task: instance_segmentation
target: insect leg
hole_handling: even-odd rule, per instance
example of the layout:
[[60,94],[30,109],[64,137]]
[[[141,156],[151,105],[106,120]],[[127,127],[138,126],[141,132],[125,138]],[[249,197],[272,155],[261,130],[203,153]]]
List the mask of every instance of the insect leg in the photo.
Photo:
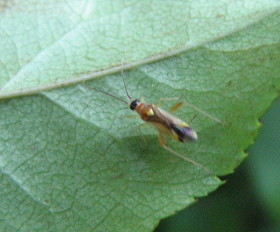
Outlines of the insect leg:
[[183,95],[181,94],[180,96],[176,97],[164,98],[160,98],[156,105],[159,106],[160,106],[163,101],[172,101],[181,99]]
[[139,118],[139,115],[124,115],[124,117],[129,118]]
[[147,125],[149,124],[146,123],[142,123],[138,125],[137,128],[139,131],[143,140],[144,140],[145,145],[147,146],[147,142],[144,135],[143,136],[142,128]]
[[211,115],[205,111],[204,111],[201,109],[192,104],[185,100],[182,102],[184,103],[196,111],[202,114],[215,121],[219,123],[224,124],[224,122],[217,118]]
[[163,148],[165,149],[176,156],[180,157],[182,159],[199,167],[203,169],[209,174],[215,174],[209,170],[209,169],[197,162],[185,156],[184,156],[181,154],[168,147],[167,146],[164,138],[161,132],[159,132],[158,135],[159,141]]
[[[172,112],[173,112],[180,108],[183,104],[185,104],[189,106],[189,107],[200,113],[217,122],[222,124],[226,124],[224,122],[208,113],[197,107],[189,102],[185,100],[184,100],[175,104],[167,111]],[[161,98],[158,104],[159,106],[161,102],[164,101],[179,100],[183,95],[178,96],[180,97],[166,98]]]
[[173,112],[177,110],[182,106],[184,102],[180,101],[182,102],[179,102],[175,104],[167,110],[170,112]]

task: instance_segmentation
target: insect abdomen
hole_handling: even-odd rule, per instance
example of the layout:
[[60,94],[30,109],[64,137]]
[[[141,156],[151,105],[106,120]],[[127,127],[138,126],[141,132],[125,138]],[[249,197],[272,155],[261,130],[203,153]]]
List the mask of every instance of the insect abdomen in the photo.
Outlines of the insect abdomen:
[[176,124],[172,124],[171,127],[173,131],[174,131],[177,136],[179,141],[184,142],[185,140],[189,141],[193,141],[197,140],[197,135],[195,131],[190,127],[186,126],[181,126]]

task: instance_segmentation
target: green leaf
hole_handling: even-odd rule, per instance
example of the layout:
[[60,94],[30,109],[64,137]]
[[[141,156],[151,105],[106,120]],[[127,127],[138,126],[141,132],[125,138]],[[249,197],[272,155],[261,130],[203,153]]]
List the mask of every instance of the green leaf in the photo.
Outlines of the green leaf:
[[[279,1],[241,1],[237,3],[226,1],[178,1],[174,2],[150,1],[70,1],[15,1],[1,7],[0,34],[0,57],[1,97],[11,99],[1,101],[0,128],[1,133],[0,148],[1,182],[0,227],[7,231],[151,231],[161,219],[193,203],[195,198],[207,195],[221,184],[220,180],[199,167],[178,158],[163,149],[157,141],[156,131],[145,127],[141,134],[137,129],[141,119],[126,117],[133,114],[128,107],[112,98],[85,87],[91,85],[126,99],[120,70],[135,67],[124,73],[130,95],[134,98],[144,96],[147,102],[155,103],[161,98],[181,97],[198,108],[223,121],[221,124],[189,107],[181,107],[176,115],[188,122],[196,115],[191,124],[200,137],[196,143],[184,144],[168,139],[168,146],[201,164],[218,175],[224,175],[232,172],[245,156],[243,150],[252,144],[259,127],[258,118],[269,106],[276,97],[280,86],[280,57],[279,48],[280,32]],[[50,91],[37,92],[99,77],[105,77],[84,83]],[[32,93],[39,94],[18,98],[10,97]],[[167,108],[175,102],[164,102],[161,108]]]
[[[156,1],[152,2],[145,0],[123,1],[117,0],[112,3],[108,1],[78,1],[68,0],[60,1],[54,0],[34,1],[28,0],[3,3],[1,7],[0,56],[1,97],[33,93],[42,90],[79,82],[83,80],[110,73],[139,64],[146,63],[174,55],[225,36],[245,28],[249,25],[257,23],[279,9],[279,1],[273,0],[267,3],[267,1],[230,3],[226,1],[213,2],[195,1]],[[255,38],[251,33],[252,38],[248,38],[237,45],[247,49]],[[267,44],[274,43],[273,38],[268,38],[263,40]],[[279,40],[278,36],[274,39]]]

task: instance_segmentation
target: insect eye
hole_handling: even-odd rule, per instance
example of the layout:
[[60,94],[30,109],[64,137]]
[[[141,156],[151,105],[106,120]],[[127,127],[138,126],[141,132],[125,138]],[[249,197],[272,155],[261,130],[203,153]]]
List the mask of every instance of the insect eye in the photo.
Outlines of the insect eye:
[[136,106],[140,104],[140,102],[137,98],[136,100],[133,100],[130,105],[130,109],[133,110],[135,110],[136,107],[138,107]]

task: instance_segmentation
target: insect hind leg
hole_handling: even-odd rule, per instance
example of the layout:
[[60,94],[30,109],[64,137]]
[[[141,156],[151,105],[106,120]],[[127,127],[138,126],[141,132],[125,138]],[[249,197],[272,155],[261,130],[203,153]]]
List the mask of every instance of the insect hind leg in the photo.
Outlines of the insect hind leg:
[[[160,98],[156,105],[159,106],[160,106],[162,102],[167,101],[173,101],[177,100],[177,101],[181,99],[183,95],[181,95],[177,97],[161,98]],[[176,111],[182,104],[177,103],[173,105],[168,111]],[[175,106],[178,105],[178,107]]]
[[197,162],[177,152],[170,148],[166,145],[166,142],[161,132],[159,132],[158,135],[159,141],[161,145],[164,149],[168,151],[174,155],[188,162],[205,170],[207,173],[208,174],[214,175],[214,173],[204,166]]
[[226,123],[208,113],[205,111],[197,107],[189,102],[185,100],[182,102],[187,105],[191,108],[207,117],[221,124],[225,124]]
[[142,130],[142,128],[148,125],[147,123],[142,123],[137,126],[137,130],[140,132],[141,136],[141,138],[142,138],[144,142],[146,147],[147,147],[147,142]]
[[180,108],[183,104],[184,102],[181,101],[175,104],[167,110],[170,112],[174,112]]
[[[180,108],[183,104],[185,104],[196,111],[197,112],[204,115],[205,116],[221,124],[226,124],[226,123],[215,117],[205,111],[185,100],[183,100],[179,102],[170,107],[168,111],[170,112],[174,112]],[[159,106],[161,102],[166,101],[178,100],[182,98],[183,95],[178,96],[180,97],[163,98],[161,98],[158,104]]]

